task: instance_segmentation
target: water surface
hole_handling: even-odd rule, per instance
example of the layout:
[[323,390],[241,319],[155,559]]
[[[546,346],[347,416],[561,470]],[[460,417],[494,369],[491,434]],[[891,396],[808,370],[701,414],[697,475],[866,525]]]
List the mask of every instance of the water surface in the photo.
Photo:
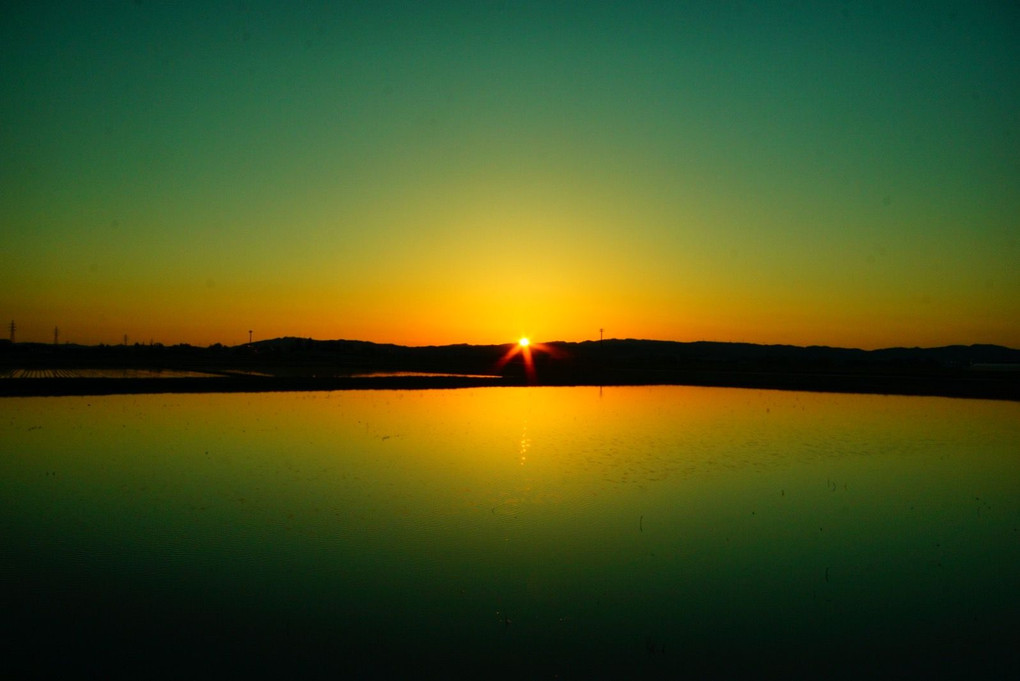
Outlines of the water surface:
[[103,675],[127,671],[171,677],[205,671],[355,678],[397,674],[542,678],[613,676],[711,677],[775,671],[824,677],[973,673],[1002,678],[1018,670],[1020,596],[1020,404],[1005,402],[659,386],[632,388],[511,388],[422,391],[168,395],[5,399],[0,424],[0,557],[7,612],[4,635],[16,670]]

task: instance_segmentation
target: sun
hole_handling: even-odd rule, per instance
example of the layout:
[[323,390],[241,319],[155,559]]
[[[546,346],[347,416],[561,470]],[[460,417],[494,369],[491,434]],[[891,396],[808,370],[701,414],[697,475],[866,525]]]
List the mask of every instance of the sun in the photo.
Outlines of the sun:
[[553,346],[542,343],[532,343],[530,339],[526,337],[520,337],[516,343],[508,345],[506,352],[495,365],[494,370],[499,372],[513,358],[520,354],[526,378],[529,384],[537,384],[535,363],[533,355],[537,353],[556,360],[564,356],[562,352]]

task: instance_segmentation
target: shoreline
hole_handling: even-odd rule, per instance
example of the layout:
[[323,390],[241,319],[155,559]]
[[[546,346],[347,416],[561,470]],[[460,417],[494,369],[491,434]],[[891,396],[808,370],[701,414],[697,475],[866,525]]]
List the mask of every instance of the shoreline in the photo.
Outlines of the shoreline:
[[651,372],[608,372],[600,377],[559,377],[531,382],[516,376],[495,377],[460,375],[430,376],[346,376],[336,377],[227,375],[203,377],[116,378],[88,377],[0,378],[0,397],[45,397],[135,394],[298,392],[353,390],[426,390],[509,387],[643,386],[667,385],[801,391],[805,392],[925,396],[1020,401],[1020,376],[996,373],[912,374],[834,373],[747,371],[693,371],[655,373]]

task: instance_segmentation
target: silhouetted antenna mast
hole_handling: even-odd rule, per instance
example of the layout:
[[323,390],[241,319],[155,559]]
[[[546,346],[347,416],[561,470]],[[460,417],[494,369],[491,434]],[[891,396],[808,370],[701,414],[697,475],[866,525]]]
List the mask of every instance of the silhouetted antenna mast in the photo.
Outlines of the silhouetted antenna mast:
[[59,345],[59,327],[55,326],[54,331],[54,346]]
[[253,331],[251,330],[248,331],[249,335],[249,344],[253,343],[252,342],[252,337]]
[[16,326],[14,321],[12,320],[9,327],[10,331],[10,342],[13,344],[15,341],[15,336]]
[[602,392],[603,374],[605,358],[604,351],[604,328],[599,328],[600,336],[600,341],[598,355],[598,363],[597,361],[600,390],[599,393],[599,397],[602,398]]
[[129,335],[125,334],[123,336],[123,342],[124,346],[127,346],[128,344],[128,336]]

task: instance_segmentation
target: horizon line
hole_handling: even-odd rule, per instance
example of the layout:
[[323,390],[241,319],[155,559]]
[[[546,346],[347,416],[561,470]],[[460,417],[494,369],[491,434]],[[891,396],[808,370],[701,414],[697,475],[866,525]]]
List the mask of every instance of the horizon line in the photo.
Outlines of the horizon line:
[[[187,347],[205,349],[220,347],[232,349],[253,345],[290,340],[324,343],[335,342],[358,343],[409,348],[434,348],[466,346],[471,347],[501,347],[518,344],[515,339],[499,343],[478,343],[460,342],[411,345],[385,341],[373,341],[350,338],[315,338],[307,336],[285,335],[229,345],[218,341],[204,345],[185,342],[167,343],[151,339],[147,342],[138,341],[125,343],[80,343],[68,340],[57,343],[31,340],[17,341],[0,337],[0,345],[13,346],[30,346],[95,348],[102,347]],[[691,341],[630,337],[613,337],[601,339],[587,339],[579,341],[554,340],[550,341],[530,341],[534,345],[564,345],[606,342],[634,342],[667,343],[682,345],[705,344],[800,348],[804,349],[819,348],[868,352],[887,350],[920,350],[959,347],[997,347],[1020,352],[1020,348],[998,343],[973,342],[967,343],[961,342],[927,346],[915,345],[893,345],[870,348],[813,343],[802,345],[791,343],[768,343],[745,341],[729,341],[702,339]]]

